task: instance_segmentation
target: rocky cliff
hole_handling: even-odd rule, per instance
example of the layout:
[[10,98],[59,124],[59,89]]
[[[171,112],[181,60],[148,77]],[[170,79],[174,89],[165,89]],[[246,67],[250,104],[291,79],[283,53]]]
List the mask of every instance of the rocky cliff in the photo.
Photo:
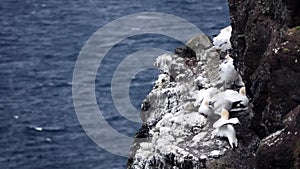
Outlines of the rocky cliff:
[[[300,1],[285,1],[281,0],[277,1],[266,0],[254,1],[247,0],[243,1],[235,0],[229,0],[230,11],[233,30],[231,40],[233,49],[231,55],[234,59],[236,68],[240,73],[246,85],[247,92],[252,99],[254,117],[251,122],[250,129],[258,136],[262,139],[256,155],[257,168],[300,168],[300,157],[299,147],[300,143],[299,128],[299,111],[300,97],[300,65],[299,61],[300,57]],[[271,137],[274,139],[265,139]]]
[[224,139],[214,137],[212,124],[219,116],[209,118],[202,114],[198,110],[201,103],[206,97],[214,101],[214,112],[220,112],[222,108],[225,92],[222,79],[220,79],[219,65],[222,61],[218,52],[206,35],[199,35],[189,41],[185,47],[177,48],[174,55],[167,54],[160,56],[156,59],[155,66],[162,71],[155,84],[153,89],[142,103],[141,117],[143,122],[143,128],[137,133],[136,138],[131,150],[128,168],[136,169],[139,168],[149,168],[153,169],[160,168],[206,168],[209,163],[223,155],[230,149],[228,142]]
[[[174,55],[163,55],[158,58],[156,65],[162,71],[152,91],[143,102],[141,115],[143,122],[143,126],[136,136],[136,140],[133,144],[128,162],[128,168],[300,168],[300,50],[300,9],[300,2],[294,1],[273,1],[269,0],[251,1],[229,0],[229,5],[232,24],[232,34],[231,39],[232,49],[229,54],[234,60],[234,64],[245,84],[250,103],[250,107],[242,111],[230,112],[230,116],[239,118],[241,125],[235,126],[238,143],[238,147],[234,148],[230,147],[227,140],[223,138],[215,137],[211,121],[216,121],[199,114],[200,100],[208,94],[210,99],[216,102],[214,111],[219,113],[224,104],[220,102],[226,92],[223,82],[219,79],[220,73],[218,69],[222,62],[219,51],[213,46],[206,36],[198,36],[186,44],[190,47],[177,48]],[[230,86],[231,90],[236,90],[235,86]],[[139,138],[147,138],[140,143]]]

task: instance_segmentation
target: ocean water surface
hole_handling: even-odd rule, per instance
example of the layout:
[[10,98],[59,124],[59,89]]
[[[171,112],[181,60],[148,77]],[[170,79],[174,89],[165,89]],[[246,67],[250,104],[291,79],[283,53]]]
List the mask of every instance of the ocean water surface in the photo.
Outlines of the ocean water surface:
[[[77,0],[1,0],[0,8],[0,92],[0,168],[7,169],[50,169],[54,168],[91,169],[125,169],[127,159],[110,153],[95,144],[86,134],[81,127],[74,110],[72,98],[72,81],[74,65],[81,49],[90,36],[101,27],[110,22],[123,16],[140,12],[161,12],[175,15],[187,20],[197,26],[205,33],[211,36],[217,34],[219,30],[229,24],[229,14],[226,0],[187,0],[177,1],[171,0],[153,1],[143,0],[139,1],[131,0],[125,1]],[[112,101],[110,87],[111,78],[115,69],[122,60],[132,53],[147,48],[158,48],[170,51],[183,44],[175,40],[161,35],[147,34],[134,36],[122,41],[107,54],[102,63],[103,69],[98,71],[96,79],[96,92],[98,104],[104,111],[104,116],[111,126],[121,133],[133,137],[141,124],[130,121],[119,115]],[[132,81],[129,94],[132,103],[138,110],[142,101],[150,91],[159,71],[153,69],[149,69],[138,73]],[[111,30],[112,36],[119,30]]]

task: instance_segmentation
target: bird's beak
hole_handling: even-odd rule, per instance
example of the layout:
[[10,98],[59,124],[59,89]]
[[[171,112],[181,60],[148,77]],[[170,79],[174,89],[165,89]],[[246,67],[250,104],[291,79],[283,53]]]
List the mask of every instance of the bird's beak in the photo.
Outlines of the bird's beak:
[[213,107],[214,108],[215,107],[214,104],[216,101],[209,101],[209,106]]

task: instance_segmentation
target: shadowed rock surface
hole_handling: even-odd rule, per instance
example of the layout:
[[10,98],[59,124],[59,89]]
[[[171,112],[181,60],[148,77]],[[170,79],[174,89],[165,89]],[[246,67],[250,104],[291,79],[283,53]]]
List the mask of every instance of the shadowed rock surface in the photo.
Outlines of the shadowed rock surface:
[[278,131],[263,139],[261,144],[258,149],[257,156],[257,168],[267,169],[270,168],[300,168],[300,160],[299,156],[300,146],[300,140],[299,142],[300,134],[299,132],[300,128],[300,106],[296,108],[288,114],[286,116],[283,121],[285,127]]
[[[267,0],[253,1],[247,0],[243,1],[233,0],[229,0],[230,11],[233,30],[231,40],[233,49],[231,55],[234,59],[234,63],[237,69],[240,73],[246,85],[247,92],[252,99],[254,119],[253,118],[249,129],[262,139],[256,157],[257,168],[299,168],[299,145],[300,139],[299,132],[299,118],[290,117],[291,115],[298,116],[300,99],[300,65],[299,61],[300,57],[300,10],[300,1],[275,1]],[[285,123],[287,118],[290,120],[288,125]],[[275,144],[272,146],[266,146],[271,144]],[[273,137],[271,140],[266,138]]]
[[252,129],[262,138],[282,128],[282,123],[283,117],[299,104],[300,85],[300,65],[299,61],[300,47],[299,31],[296,29],[290,29],[300,24],[300,15],[299,11],[300,5],[300,1],[272,1],[268,0],[256,1],[245,1],[229,0],[230,10],[233,30],[231,39],[233,48],[232,56],[235,60],[235,65],[242,77],[246,85],[249,95],[252,99],[255,115],[252,125]]

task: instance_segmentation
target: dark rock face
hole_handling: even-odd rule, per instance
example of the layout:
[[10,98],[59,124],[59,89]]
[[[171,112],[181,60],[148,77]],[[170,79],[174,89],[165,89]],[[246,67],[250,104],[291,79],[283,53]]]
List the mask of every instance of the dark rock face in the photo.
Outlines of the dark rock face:
[[181,46],[183,47],[179,47],[175,49],[175,54],[176,54],[180,57],[192,58],[196,58],[196,54],[194,50],[187,46]]
[[[300,131],[299,127],[300,123],[299,111],[300,97],[300,26],[300,1],[285,1],[281,0],[277,1],[265,0],[253,1],[247,0],[243,1],[235,0],[229,0],[229,4],[233,31],[231,39],[232,47],[231,55],[234,59],[234,64],[241,75],[246,85],[247,92],[252,100],[254,116],[248,129],[261,138],[264,138],[260,144],[255,158],[256,168],[300,168],[299,153],[300,138],[299,135]],[[247,167],[253,168],[248,165],[244,165]]]
[[258,149],[257,156],[257,168],[265,169],[280,168],[300,168],[300,122],[299,124],[300,118],[300,106],[299,106],[285,116],[284,122],[285,128],[276,132],[264,139]]
[[237,129],[237,134],[239,141],[239,146],[236,148],[226,152],[226,154],[208,165],[207,168],[212,169],[221,169],[230,168],[234,169],[251,168],[255,168],[255,161],[256,157],[255,153],[257,149],[260,142],[260,139],[252,132],[242,127],[238,128]]
[[299,31],[295,30],[287,30],[300,24],[300,14],[299,10],[300,6],[300,1],[275,1],[267,0],[253,1],[245,0],[247,1],[229,0],[229,4],[233,29],[231,41],[233,47],[232,56],[235,60],[235,65],[241,74],[253,103],[255,112],[252,125],[252,129],[262,138],[282,128],[282,121],[284,116],[299,104],[300,86],[300,64],[299,60],[300,52],[300,46]]

